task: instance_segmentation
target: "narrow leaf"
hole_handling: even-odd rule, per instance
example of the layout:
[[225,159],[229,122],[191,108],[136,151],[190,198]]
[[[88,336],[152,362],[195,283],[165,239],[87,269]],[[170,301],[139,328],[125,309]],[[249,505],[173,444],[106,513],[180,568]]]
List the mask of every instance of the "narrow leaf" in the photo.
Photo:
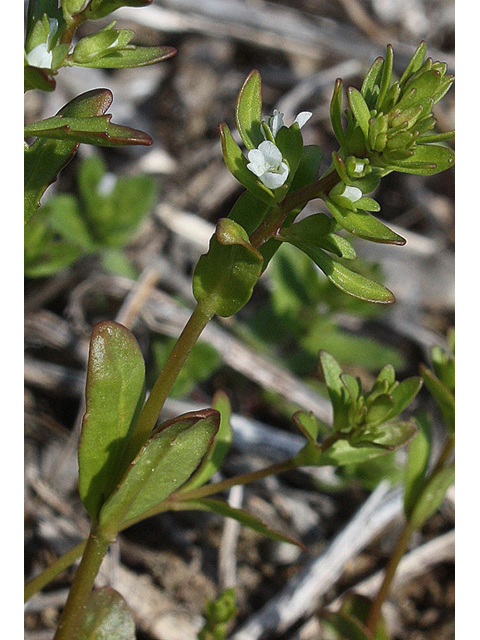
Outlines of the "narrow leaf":
[[404,245],[406,240],[390,229],[380,221],[365,210],[359,210],[353,211],[345,208],[341,208],[325,195],[323,198],[329,209],[340,226],[353,235],[375,242],[387,244]]
[[408,459],[405,472],[404,491],[404,512],[408,519],[421,493],[424,484],[430,457],[431,447],[430,424],[427,416],[423,414],[422,418],[417,416],[416,421],[419,427],[418,433],[409,446]]
[[453,167],[455,159],[454,151],[447,147],[433,144],[431,145],[417,143],[416,147],[412,156],[405,160],[394,162],[388,167],[395,171],[417,175],[433,175]]
[[271,540],[293,544],[305,549],[303,544],[287,535],[271,528],[260,520],[243,509],[233,508],[225,502],[214,499],[201,499],[197,500],[190,500],[176,504],[175,509],[188,510],[196,510],[207,511],[218,514],[224,517],[229,517],[235,519],[243,525],[248,527],[260,533]]
[[94,59],[88,62],[74,62],[75,66],[89,68],[105,68],[109,69],[134,68],[150,65],[167,59],[176,54],[176,49],[172,47],[135,47],[130,45],[128,48],[115,49],[105,55]]
[[335,85],[330,106],[330,117],[334,133],[341,147],[345,141],[345,133],[343,128],[342,119],[342,83],[341,79],[336,79]]
[[357,122],[363,133],[366,141],[368,138],[370,111],[360,91],[353,87],[349,87],[347,91],[350,106]]
[[450,434],[453,435],[455,432],[455,398],[451,391],[427,368],[421,364],[420,371],[423,379],[426,386],[436,401],[440,409],[446,425]]
[[247,149],[255,149],[264,139],[260,127],[262,103],[261,76],[257,70],[253,70],[246,79],[239,93],[236,105],[235,116],[237,127],[241,137]]
[[382,73],[379,88],[379,94],[377,99],[375,108],[380,111],[384,100],[386,95],[389,88],[390,82],[392,76],[393,64],[393,49],[391,45],[387,45],[386,57],[382,69]]
[[412,507],[409,520],[413,527],[417,528],[421,528],[426,521],[437,511],[444,499],[447,490],[454,481],[455,471],[455,466],[452,464],[436,473],[429,479],[420,496]]
[[392,304],[395,300],[394,295],[386,287],[350,270],[322,250],[312,245],[294,238],[287,241],[301,250],[309,256],[325,274],[330,281],[341,290],[357,298],[368,301],[383,304]]
[[98,514],[103,503],[112,492],[125,469],[119,466],[133,426],[133,419],[144,398],[145,364],[138,344],[132,333],[120,324],[110,321],[97,324],[92,333],[87,371],[86,398],[86,411],[83,421],[79,449],[79,490],[81,498],[89,514],[95,518]]

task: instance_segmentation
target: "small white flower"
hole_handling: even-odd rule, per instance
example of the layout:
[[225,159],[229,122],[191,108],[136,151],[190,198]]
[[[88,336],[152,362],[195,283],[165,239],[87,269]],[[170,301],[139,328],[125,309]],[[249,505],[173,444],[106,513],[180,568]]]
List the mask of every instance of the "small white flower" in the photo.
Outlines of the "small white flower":
[[30,66],[36,67],[40,68],[51,69],[52,63],[52,52],[48,50],[48,45],[46,42],[38,45],[31,50],[27,55],[27,61]]
[[[284,124],[284,114],[276,109],[273,110],[273,115],[265,118],[265,122],[270,129],[274,138],[275,138],[277,134]],[[294,122],[297,122],[300,128],[309,120],[312,115],[312,112],[301,112],[295,118]]]
[[345,187],[343,191],[340,195],[343,197],[347,198],[349,200],[353,203],[361,199],[362,195],[363,195],[361,190],[359,188],[345,185]]
[[247,168],[257,176],[265,186],[271,189],[276,189],[283,185],[287,179],[289,173],[289,169],[287,165],[283,160],[282,154],[276,145],[270,141],[265,141],[259,144],[259,148],[248,151],[248,158],[250,162],[247,164]]

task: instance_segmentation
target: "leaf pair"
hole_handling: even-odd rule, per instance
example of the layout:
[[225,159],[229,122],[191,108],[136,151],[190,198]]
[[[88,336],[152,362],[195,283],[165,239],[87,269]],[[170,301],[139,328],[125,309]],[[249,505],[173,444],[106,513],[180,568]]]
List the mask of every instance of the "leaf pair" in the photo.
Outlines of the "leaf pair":
[[82,500],[91,518],[106,527],[114,527],[117,531],[129,521],[137,519],[164,500],[190,477],[212,445],[219,426],[219,413],[211,409],[181,416],[156,428],[147,440],[134,428],[145,397],[145,367],[143,357],[134,336],[123,326],[108,320],[96,326],[92,334],[88,367],[86,395],[86,408],[79,448],[79,489]]

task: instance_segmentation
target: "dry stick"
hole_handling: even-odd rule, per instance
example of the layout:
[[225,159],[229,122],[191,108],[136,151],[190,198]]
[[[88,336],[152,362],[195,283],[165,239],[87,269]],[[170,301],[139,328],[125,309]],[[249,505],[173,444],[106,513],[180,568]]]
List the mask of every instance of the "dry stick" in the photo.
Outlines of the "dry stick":
[[[236,587],[236,570],[237,556],[236,549],[241,526],[239,522],[231,518],[226,518],[224,523],[223,532],[219,548],[219,568],[218,570],[220,591],[230,588]],[[240,485],[232,487],[229,493],[228,504],[234,508],[241,508],[244,494],[244,487]]]
[[277,595],[249,620],[232,636],[230,640],[258,640],[269,633],[281,633],[315,608],[321,596],[325,594],[338,579],[343,572],[345,564],[353,558],[379,534],[402,511],[402,498],[400,489],[390,489],[388,482],[382,482],[343,530],[336,537],[322,554],[311,562]]

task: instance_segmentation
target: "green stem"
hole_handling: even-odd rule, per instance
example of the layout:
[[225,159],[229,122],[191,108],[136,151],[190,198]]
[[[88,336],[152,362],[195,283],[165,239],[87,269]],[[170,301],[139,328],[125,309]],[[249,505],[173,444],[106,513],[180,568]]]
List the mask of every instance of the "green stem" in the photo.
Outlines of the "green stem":
[[377,628],[380,617],[382,606],[387,596],[397,568],[399,563],[407,549],[409,541],[414,530],[410,522],[407,521],[404,526],[396,544],[393,552],[386,567],[383,581],[370,610],[366,625],[367,629],[374,635]]
[[66,603],[61,616],[54,640],[74,640],[78,627],[83,615],[102,561],[112,540],[110,537],[105,537],[99,529],[92,528],[90,535],[86,542],[83,556],[78,568]]
[[215,313],[199,302],[196,307],[171,351],[163,368],[154,385],[138,419],[129,448],[140,448],[150,434],[155,424],[174,383],[188,356],[203,330]]
[[181,492],[172,495],[172,500],[179,501],[184,501],[194,499],[198,499],[212,495],[229,489],[234,486],[248,484],[266,477],[295,469],[298,466],[295,458],[291,458],[283,462],[276,463],[262,469],[226,479],[217,483],[213,483],[202,486],[183,493]]
[[86,540],[83,540],[67,552],[60,557],[45,569],[42,573],[28,581],[25,585],[24,594],[24,602],[28,601],[33,595],[42,589],[80,557],[84,551],[86,544]]

